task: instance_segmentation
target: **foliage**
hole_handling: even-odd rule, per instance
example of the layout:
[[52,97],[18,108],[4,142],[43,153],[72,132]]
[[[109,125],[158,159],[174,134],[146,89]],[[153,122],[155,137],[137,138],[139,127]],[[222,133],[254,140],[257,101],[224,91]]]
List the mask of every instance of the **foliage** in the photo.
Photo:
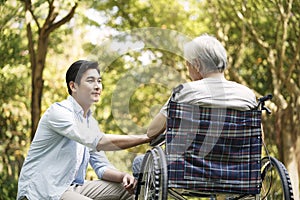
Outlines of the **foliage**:
[[20,14],[21,9],[19,8],[19,4],[15,2],[15,5],[11,5],[6,2],[5,6],[0,4],[0,37],[1,41],[0,50],[1,54],[0,55],[0,67],[2,68],[6,65],[11,65],[13,66],[19,63],[25,63],[25,59],[28,54],[26,50],[24,42],[20,42],[20,37],[24,36],[21,30],[23,25],[23,20]]
[[[274,115],[265,118],[266,139],[270,150],[275,156],[279,156],[288,163],[291,156],[297,154],[286,150],[299,148],[295,141],[299,140],[299,75],[299,12],[300,6],[298,1],[259,1],[227,0],[188,0],[184,1],[162,0],[131,0],[127,1],[79,1],[75,14],[70,22],[62,26],[51,34],[43,76],[44,84],[42,99],[42,113],[55,101],[60,101],[67,96],[64,77],[67,67],[77,59],[87,58],[99,60],[104,88],[100,102],[94,107],[94,113],[103,131],[110,134],[139,134],[144,132],[151,119],[168,98],[172,88],[182,81],[188,80],[183,58],[176,50],[177,46],[166,39],[164,32],[176,31],[189,38],[204,33],[215,34],[224,44],[228,52],[229,69],[226,75],[231,79],[249,86],[254,89],[258,97],[267,93],[275,93],[275,98],[271,106]],[[0,153],[4,155],[0,161],[0,193],[4,194],[3,199],[15,199],[18,174],[30,142],[30,119],[31,75],[25,28],[26,22],[23,4],[18,1],[0,1],[0,36],[1,40],[0,51],[0,128]],[[123,34],[139,33],[150,41],[142,41],[149,44],[146,48],[129,49],[116,55],[103,46],[107,41],[118,42],[121,48],[125,46],[127,37],[119,37]],[[135,155],[145,152],[149,145],[144,145],[128,150],[108,154],[110,160],[121,170],[131,172],[131,162]],[[47,1],[39,0],[33,2],[32,8],[36,17],[36,23],[32,26],[34,42],[38,40],[38,24],[42,25],[48,12]],[[60,9],[57,16],[63,16],[75,2],[71,1],[55,1]],[[151,26],[164,30],[155,35]],[[284,137],[290,144],[282,143]],[[95,178],[94,174],[89,174],[89,178]],[[161,48],[155,48],[157,43]],[[143,37],[136,40],[141,42]],[[174,49],[173,53],[167,49]]]
[[17,187],[17,180],[24,158],[23,150],[28,146],[29,128],[29,117],[30,115],[28,111],[29,107],[28,94],[30,92],[19,83],[29,84],[28,78],[25,66],[20,66],[14,67],[6,66],[0,70],[1,84],[0,89],[1,93],[0,104],[0,112],[2,113],[0,117],[0,124],[1,128],[0,133],[0,142],[1,140],[0,153],[2,155],[0,162],[0,182],[3,187],[0,188],[1,198],[11,197],[16,195]]
[[22,31],[22,16],[20,16],[20,10],[19,3],[15,2],[10,4],[4,1],[0,5],[0,10],[1,14],[0,21],[0,36],[1,40],[0,51],[0,117],[0,154],[2,155],[0,161],[0,192],[1,194],[0,199],[15,199],[17,188],[17,180],[24,158],[24,148],[27,148],[29,133],[29,119],[30,113],[28,112],[30,103],[27,98],[29,94],[28,85],[30,84],[29,79],[28,66],[26,62],[28,54],[24,41],[19,37],[25,34]]

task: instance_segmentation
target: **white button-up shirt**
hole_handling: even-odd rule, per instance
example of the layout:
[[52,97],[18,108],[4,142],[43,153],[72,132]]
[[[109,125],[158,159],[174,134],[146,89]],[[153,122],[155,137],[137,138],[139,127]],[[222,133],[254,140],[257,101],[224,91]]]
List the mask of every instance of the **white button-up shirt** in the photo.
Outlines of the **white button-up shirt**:
[[25,196],[30,200],[43,199],[48,199],[59,200],[61,196],[69,187],[72,183],[83,184],[87,168],[89,161],[100,180],[107,166],[112,167],[103,152],[97,152],[96,147],[103,134],[99,129],[97,121],[91,115],[90,110],[86,118],[83,117],[83,110],[73,97],[69,96],[68,99],[58,103],[54,103],[45,113],[40,120],[36,133],[29,150],[28,155],[25,160],[19,177],[18,188],[18,199]]

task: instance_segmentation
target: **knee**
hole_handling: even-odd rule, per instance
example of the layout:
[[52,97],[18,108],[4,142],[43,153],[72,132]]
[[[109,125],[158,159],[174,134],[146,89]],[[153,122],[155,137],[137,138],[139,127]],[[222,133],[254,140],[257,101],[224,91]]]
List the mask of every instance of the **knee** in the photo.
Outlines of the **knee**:
[[136,157],[135,157],[133,161],[132,167],[133,175],[137,180],[138,176],[138,175],[140,171],[142,163],[144,156],[145,155],[140,155]]

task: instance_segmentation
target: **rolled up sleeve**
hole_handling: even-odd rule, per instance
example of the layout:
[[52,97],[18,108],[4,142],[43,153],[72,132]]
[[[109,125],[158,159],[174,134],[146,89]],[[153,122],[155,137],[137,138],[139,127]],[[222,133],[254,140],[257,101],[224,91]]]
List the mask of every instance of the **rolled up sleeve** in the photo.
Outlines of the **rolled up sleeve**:
[[106,156],[104,151],[97,152],[95,151],[90,151],[90,161],[89,159],[90,164],[94,170],[97,175],[99,179],[102,179],[106,169],[108,168],[112,168],[115,169],[115,168],[109,161]]

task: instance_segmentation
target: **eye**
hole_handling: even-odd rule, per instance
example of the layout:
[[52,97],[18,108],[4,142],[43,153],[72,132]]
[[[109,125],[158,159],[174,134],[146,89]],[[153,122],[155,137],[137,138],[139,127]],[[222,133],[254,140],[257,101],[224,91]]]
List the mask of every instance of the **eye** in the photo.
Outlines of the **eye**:
[[98,83],[102,83],[102,79],[98,79],[97,81]]

